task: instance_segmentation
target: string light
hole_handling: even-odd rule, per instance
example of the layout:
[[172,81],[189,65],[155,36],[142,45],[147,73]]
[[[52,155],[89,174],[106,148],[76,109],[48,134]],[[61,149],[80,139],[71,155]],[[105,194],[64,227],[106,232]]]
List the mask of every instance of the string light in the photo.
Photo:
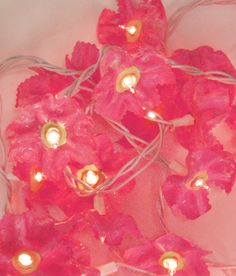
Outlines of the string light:
[[132,67],[127,68],[119,73],[119,74],[116,81],[116,90],[118,93],[122,93],[128,91],[132,92],[130,93],[135,93],[135,87],[137,86],[141,76],[140,70],[136,67],[134,66],[130,66]]
[[30,183],[31,191],[36,192],[38,192],[42,186],[44,182],[45,178],[45,176],[42,171],[38,168],[34,166],[33,166],[30,173]]
[[40,265],[41,259],[40,255],[37,252],[29,250],[24,250],[26,251],[21,251],[16,254],[12,259],[12,264],[15,269],[21,274],[23,275],[26,274],[30,274],[36,271],[37,270],[39,265]]
[[137,42],[140,37],[142,29],[142,21],[138,20],[131,20],[125,25],[119,25],[119,29],[120,28],[124,30],[125,30],[126,40],[131,43]]
[[168,269],[169,276],[174,276],[174,275],[178,270],[182,270],[184,267],[184,261],[182,257],[176,252],[172,251],[168,251],[164,253],[160,259],[159,262],[167,271]]
[[202,171],[203,172],[199,172],[193,176],[193,178],[189,180],[186,184],[186,186],[190,189],[194,190],[205,189],[209,191],[210,189],[210,188],[207,183],[208,178],[208,174],[206,172]]
[[55,149],[65,144],[66,142],[67,134],[64,125],[63,125],[59,123],[49,122],[44,125],[43,126],[41,130],[41,139],[44,144],[45,145],[49,148],[51,148]]
[[93,164],[92,165],[88,165],[77,171],[76,175],[79,181],[80,179],[82,182],[77,183],[76,186],[79,190],[83,190],[82,191],[87,189],[92,190],[96,188],[102,184],[106,179],[106,175]]

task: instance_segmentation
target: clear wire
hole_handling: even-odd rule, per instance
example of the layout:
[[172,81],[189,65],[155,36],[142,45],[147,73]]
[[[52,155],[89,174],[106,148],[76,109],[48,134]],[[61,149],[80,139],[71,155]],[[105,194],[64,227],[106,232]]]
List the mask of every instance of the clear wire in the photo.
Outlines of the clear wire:
[[168,20],[168,27],[167,31],[166,40],[167,41],[177,28],[183,17],[190,12],[198,7],[202,6],[215,5],[234,5],[236,4],[236,0],[194,0],[176,10],[173,15],[172,14]]

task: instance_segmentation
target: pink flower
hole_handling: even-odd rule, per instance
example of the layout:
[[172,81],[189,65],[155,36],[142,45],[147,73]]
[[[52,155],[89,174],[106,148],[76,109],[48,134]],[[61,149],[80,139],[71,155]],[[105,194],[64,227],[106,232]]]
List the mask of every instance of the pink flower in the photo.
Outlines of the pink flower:
[[18,86],[17,91],[16,107],[28,105],[31,105],[35,103],[40,102],[43,97],[50,93],[53,95],[55,95],[62,91],[67,87],[73,83],[73,77],[67,76],[62,75],[39,68],[35,68],[35,70],[38,74],[31,77],[27,79]]
[[90,65],[96,64],[99,56],[99,51],[95,44],[94,44],[78,41],[75,45],[72,53],[71,58],[67,54],[66,57],[66,64],[67,68],[75,70],[83,70],[87,69]]
[[171,234],[167,234],[153,241],[147,241],[143,244],[129,249],[125,252],[124,257],[127,262],[128,263],[139,268],[153,272],[159,275],[189,276],[210,276],[207,266],[202,259],[207,253],[207,252],[191,244],[187,241],[177,236]]
[[[179,92],[177,96],[182,109],[183,108],[194,117],[195,121],[194,126],[188,127],[181,127],[176,130],[176,135],[179,142],[185,147],[192,150],[199,149],[210,146],[212,148],[219,148],[220,146],[217,140],[211,133],[211,129],[223,119],[225,118],[231,107],[234,96],[234,89],[233,85],[224,84],[217,81],[207,79],[203,77],[192,76],[183,72],[182,70],[176,69],[174,71],[176,75],[178,88]],[[191,51],[182,49],[175,51],[172,58],[176,63],[196,67],[204,71],[223,71],[234,76],[236,75],[235,70],[229,60],[223,52],[219,51],[214,51],[211,47],[203,46]]]
[[47,95],[42,101],[32,105],[25,106],[21,111],[20,117],[8,126],[6,133],[9,144],[9,159],[14,165],[21,163],[31,165],[28,167],[35,167],[39,169],[41,173],[40,178],[45,177],[49,180],[57,180],[62,178],[64,170],[68,163],[73,161],[82,162],[86,161],[89,162],[94,159],[94,143],[91,131],[93,124],[90,118],[83,113],[75,99],[65,97],[60,99],[55,98],[51,95]]
[[1,249],[0,264],[1,271],[5,275],[13,275],[13,276],[30,274],[35,276],[40,275],[61,275],[80,275],[85,271],[90,271],[90,275],[100,275],[97,271],[89,267],[90,263],[89,255],[88,251],[80,242],[70,239],[70,235],[66,236],[56,230],[52,219],[48,218],[41,210],[27,212],[21,215],[7,215],[1,220],[0,227],[0,245]]
[[[71,163],[70,168],[74,176],[76,176],[79,181],[74,186],[75,190],[81,191],[85,191],[86,187],[82,184],[81,186],[80,180],[81,180],[88,184],[90,188],[88,191],[92,191],[96,188],[103,185],[107,181],[112,179],[119,171],[135,154],[130,151],[126,150],[117,143],[112,142],[107,136],[102,134],[94,137],[95,145],[95,151],[96,155],[93,161],[89,163],[84,160],[84,162],[76,163]],[[114,188],[119,185],[129,177],[133,174],[130,172],[118,179],[108,188]],[[129,191],[133,188],[135,184],[135,180],[130,180],[120,191],[122,192]]]
[[95,108],[96,112],[105,117],[116,120],[121,120],[125,114],[129,111],[139,116],[144,116],[146,113],[145,109],[151,109],[157,106],[160,101],[160,92],[168,87],[172,91],[175,84],[175,79],[170,67],[167,63],[164,58],[152,50],[148,49],[141,50],[133,54],[129,54],[120,48],[114,48],[107,52],[102,59],[100,67],[101,75],[101,80],[98,84],[95,90]]
[[112,212],[108,212],[108,213],[104,215],[100,215],[96,212],[91,212],[87,214],[87,219],[89,226],[92,230],[97,238],[103,242],[111,246],[119,246],[122,242],[125,237],[136,237],[136,238],[140,237],[140,233],[134,220],[131,216],[120,213]]
[[158,47],[160,46],[164,39],[167,26],[167,21],[164,8],[160,0],[143,0],[139,1],[135,0],[118,0],[119,12],[115,12],[108,9],[104,9],[99,18],[97,30],[98,39],[100,43],[131,47],[143,45],[148,45]]
[[168,177],[164,183],[162,188],[165,199],[174,212],[179,211],[189,219],[195,219],[202,215],[211,209],[208,197],[209,194],[213,188],[219,188],[223,190],[227,193],[230,193],[235,180],[235,174],[236,164],[231,154],[226,152],[220,151],[200,150],[198,151],[194,151],[189,154],[187,158],[188,175],[184,177],[177,175],[172,175]]

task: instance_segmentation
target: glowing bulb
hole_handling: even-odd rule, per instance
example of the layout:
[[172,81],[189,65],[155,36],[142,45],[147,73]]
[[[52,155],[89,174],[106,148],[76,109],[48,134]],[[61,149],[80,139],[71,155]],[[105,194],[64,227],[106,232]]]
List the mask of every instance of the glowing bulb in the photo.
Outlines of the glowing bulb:
[[51,147],[56,148],[58,147],[60,139],[61,138],[59,130],[56,128],[52,127],[51,129],[50,127],[46,133],[46,137],[47,141],[51,146]]
[[137,32],[137,28],[134,26],[130,26],[126,28],[127,31],[132,35],[133,35]]
[[86,178],[86,182],[91,185],[92,185],[92,186],[97,184],[99,180],[99,177],[94,171],[90,170],[88,172],[87,170]]
[[19,263],[23,266],[28,266],[32,265],[33,261],[31,256],[30,255],[26,253],[23,253],[19,255],[18,258]]
[[116,84],[116,90],[118,93],[122,93],[128,91],[132,92],[130,93],[135,93],[135,88],[138,84],[139,81],[141,77],[141,73],[139,69],[137,67],[133,66],[130,67],[125,69],[126,70],[121,71],[117,77]]
[[163,267],[169,271],[170,276],[173,276],[177,270],[178,266],[178,263],[176,259],[174,258],[167,258],[163,260]]
[[34,251],[28,250],[24,250],[19,252],[12,258],[12,264],[15,269],[21,274],[30,274],[36,271],[37,271],[38,267],[39,266],[41,262],[41,258],[40,254]]
[[64,125],[60,124],[61,123],[48,122],[42,127],[41,132],[41,137],[42,141],[47,147],[56,149],[57,148],[62,145],[66,143],[67,133],[65,128]]
[[77,181],[79,182],[75,184],[75,188],[79,189],[81,191],[92,190],[97,187],[101,185],[105,180],[106,179],[106,175],[93,164],[92,164],[84,167],[77,171],[76,175],[78,180],[80,180],[83,182]]
[[135,75],[128,75],[123,78],[121,83],[124,89],[129,90],[133,93],[135,93],[134,87],[137,85],[137,79]]
[[174,274],[178,271],[183,269],[185,265],[184,263],[184,259],[176,252],[172,251],[166,251],[161,257],[159,261],[160,265],[162,265],[167,271],[168,269],[169,276],[174,276]]
[[151,119],[152,120],[156,119],[156,113],[154,111],[150,111],[147,113],[147,117]]
[[43,174],[40,172],[36,172],[34,176],[35,181],[40,182],[43,180]]

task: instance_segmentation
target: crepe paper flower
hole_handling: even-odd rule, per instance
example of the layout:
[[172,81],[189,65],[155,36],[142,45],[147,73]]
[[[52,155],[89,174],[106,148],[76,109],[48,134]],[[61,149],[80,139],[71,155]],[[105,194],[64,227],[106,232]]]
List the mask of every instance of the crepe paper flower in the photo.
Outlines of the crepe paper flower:
[[230,193],[235,181],[236,164],[231,154],[223,151],[212,151],[205,149],[207,150],[191,151],[186,160],[187,166],[189,171],[187,176],[172,175],[167,178],[162,187],[163,194],[169,206],[172,208],[173,212],[180,211],[183,215],[189,219],[195,219],[202,215],[211,209],[208,196],[212,188],[218,188],[223,190],[227,193]]
[[[77,272],[77,275],[82,275],[78,272],[88,270],[90,263],[88,250],[79,242],[68,239],[68,237],[64,237],[61,233],[55,230],[54,221],[46,216],[41,210],[27,212],[21,215],[6,215],[1,219],[0,228],[0,245],[1,249],[0,264],[1,273],[2,272],[6,273],[3,275],[11,275],[15,276],[20,275],[53,275],[56,270],[57,275],[74,275],[73,273]],[[89,274],[92,275],[100,275],[98,274]]]
[[17,89],[16,107],[26,106],[27,105],[31,105],[41,101],[42,97],[47,96],[45,95],[50,94],[55,95],[62,91],[67,87],[71,85],[74,79],[74,78],[70,76],[66,76],[39,68],[33,68],[38,74],[30,77],[20,84]]
[[128,235],[131,237],[140,238],[140,233],[134,220],[131,216],[125,214],[113,212],[109,212],[104,215],[99,215],[97,211],[92,211],[88,213],[86,218],[89,226],[92,230],[97,238],[103,242],[111,246],[119,246],[122,242],[124,238]]
[[74,161],[81,162],[85,161],[89,163],[94,159],[94,142],[92,137],[91,130],[93,123],[90,118],[85,115],[81,110],[76,100],[68,97],[56,98],[51,95],[46,95],[40,103],[24,107],[21,111],[20,117],[10,124],[5,132],[9,143],[9,160],[15,165],[19,163],[24,163],[31,164],[31,167],[39,168],[42,174],[49,180],[57,180],[62,178],[64,170],[68,163]]
[[157,274],[158,275],[181,276],[209,276],[210,274],[206,265],[203,259],[204,256],[208,254],[207,252],[193,245],[186,240],[182,238],[172,234],[167,234],[160,237],[153,241],[147,241],[143,244],[129,249],[125,252],[124,257],[127,263],[137,267]]
[[93,209],[93,198],[80,198],[68,185],[64,179],[62,179],[59,181],[52,181],[48,179],[42,172],[39,168],[35,167],[30,164],[24,163],[18,163],[14,168],[14,174],[18,176],[19,179],[25,182],[22,195],[24,199],[26,206],[30,209],[35,208],[35,206],[43,206],[48,209],[51,206],[56,206],[62,210],[66,216],[70,216],[81,213],[85,210]]
[[97,29],[98,41],[103,44],[117,45],[122,46],[133,47],[147,45],[161,48],[160,46],[164,39],[167,26],[167,21],[164,8],[160,0],[143,0],[139,1],[135,0],[118,0],[119,11],[115,12],[108,9],[103,10],[99,18]]
[[160,101],[159,92],[165,87],[169,87],[171,90],[175,84],[175,79],[170,67],[166,62],[163,57],[159,55],[155,52],[149,49],[142,50],[132,55],[131,55],[119,48],[114,48],[105,54],[101,62],[100,68],[101,74],[101,80],[95,89],[95,111],[104,117],[115,120],[121,120],[128,111],[132,112],[138,116],[144,116],[146,109],[151,109],[158,105]]
[[[113,143],[106,135],[98,135],[94,138],[95,146],[95,150],[96,156],[92,163],[88,163],[84,162],[78,163],[72,163],[69,165],[71,172],[75,177],[71,180],[71,187],[77,191],[85,193],[88,192],[93,192],[97,188],[101,187],[108,180],[115,176],[122,167],[124,165],[133,157],[132,150],[130,153],[117,144]],[[112,187],[120,184],[128,178],[132,173],[132,171],[121,177],[116,181]],[[129,191],[134,187],[135,181],[131,180],[122,190],[122,192]]]
[[[186,65],[193,66],[203,71],[220,71],[229,74],[236,78],[236,72],[231,62],[224,52],[220,51],[216,51],[212,48],[208,46],[202,46],[193,50],[181,49],[175,51],[172,56],[171,59],[175,61],[176,63]],[[193,79],[200,79],[205,77],[199,77],[190,75],[185,73],[179,69],[175,69],[174,71],[176,75],[178,80],[177,84],[182,91],[181,87],[188,81],[190,81]],[[217,82],[213,85],[217,86],[216,93],[217,89],[222,90],[222,89],[227,90],[227,94],[230,98],[230,104],[232,104],[234,98],[235,90],[234,85],[225,84]]]
[[66,57],[66,64],[67,68],[74,70],[78,70],[78,71],[87,69],[90,66],[97,63],[99,55],[99,51],[95,44],[94,44],[78,41],[75,45],[72,53],[71,58],[67,54]]
[[129,131],[129,132],[138,137],[144,140],[149,142],[151,141],[158,135],[159,131],[159,127],[157,123],[146,118],[137,116],[134,114],[128,111],[122,120],[122,125],[124,125]]

